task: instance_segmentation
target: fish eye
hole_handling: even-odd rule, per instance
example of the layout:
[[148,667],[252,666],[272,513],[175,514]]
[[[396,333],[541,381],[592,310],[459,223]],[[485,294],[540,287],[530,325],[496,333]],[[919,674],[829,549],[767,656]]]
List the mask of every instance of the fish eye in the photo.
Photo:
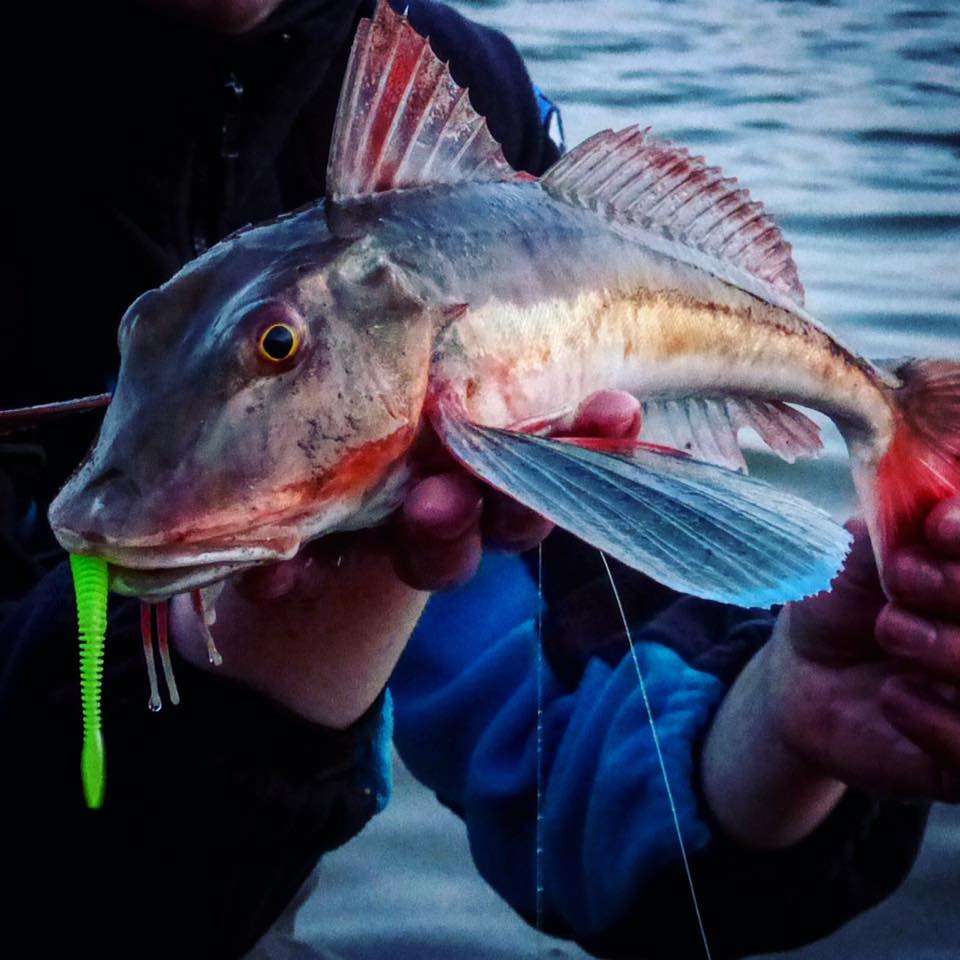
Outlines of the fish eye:
[[291,325],[283,322],[271,323],[260,335],[258,347],[260,355],[265,359],[274,363],[281,363],[290,359],[296,354],[300,347],[302,338],[299,331]]

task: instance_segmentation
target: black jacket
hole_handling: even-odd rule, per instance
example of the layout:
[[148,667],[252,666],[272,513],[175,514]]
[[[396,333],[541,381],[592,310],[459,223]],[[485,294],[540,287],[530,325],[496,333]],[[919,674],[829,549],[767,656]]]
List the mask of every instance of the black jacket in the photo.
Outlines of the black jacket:
[[[0,265],[5,299],[0,314],[0,356],[4,361],[0,407],[96,393],[109,387],[118,365],[116,331],[121,314],[137,295],[165,281],[182,265],[238,226],[263,220],[323,195],[328,151],[340,86],[356,22],[373,9],[372,0],[288,0],[267,23],[236,39],[217,38],[162,21],[128,0],[69,6],[56,10],[57,30],[47,23],[51,11],[34,7],[18,16],[28,21],[5,30],[2,47],[5,76],[3,108],[8,147],[4,151]],[[473,24],[444,6],[425,0],[412,4],[411,17],[463,83],[514,167],[540,173],[557,157],[557,149],[543,131],[529,77],[515,48],[500,34]],[[45,505],[80,459],[95,433],[95,416],[49,426],[38,438],[18,437],[18,447],[39,438],[48,463],[42,470],[31,450],[8,451],[7,464],[31,477],[25,488]],[[0,591],[30,584],[32,573],[10,570]],[[21,483],[16,514],[25,510]],[[36,528],[46,537],[42,515]]]
[[[251,947],[293,896],[322,853],[353,836],[376,810],[378,702],[352,729],[341,733],[308,724],[231,683],[176,663],[183,703],[156,716],[148,712],[134,603],[113,604],[103,693],[109,762],[107,805],[97,814],[86,813],[79,790],[79,709],[75,622],[70,579],[45,524],[45,506],[93,439],[97,418],[91,415],[0,440],[0,630],[0,741],[4,895],[0,915],[5,943],[25,934],[44,957],[71,950],[102,955],[236,957]],[[288,0],[266,24],[235,40],[207,36],[168,23],[128,1],[21,11],[3,38],[5,128],[2,269],[5,297],[0,316],[1,408],[108,389],[118,363],[115,328],[128,303],[233,229],[320,197],[339,89],[356,23],[373,5],[359,0]],[[532,87],[516,50],[501,34],[476,26],[446,7],[425,0],[412,5],[411,17],[470,90],[514,166],[539,173],[557,156],[557,149],[542,130]]]

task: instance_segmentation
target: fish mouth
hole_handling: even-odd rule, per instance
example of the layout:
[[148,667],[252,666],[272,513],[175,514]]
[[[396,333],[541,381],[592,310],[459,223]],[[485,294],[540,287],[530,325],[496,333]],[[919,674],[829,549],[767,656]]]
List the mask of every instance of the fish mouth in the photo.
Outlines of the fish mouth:
[[269,561],[256,561],[247,563],[215,563],[188,565],[174,568],[133,568],[109,562],[110,590],[121,595],[135,597],[148,602],[161,602],[179,594],[211,585],[241,571]]
[[159,602],[180,593],[208,586],[243,570],[292,558],[300,548],[300,539],[295,537],[246,544],[235,542],[225,545],[213,542],[172,545],[161,547],[130,547],[117,542],[103,543],[94,542],[60,528],[56,533],[60,544],[71,553],[100,557],[108,562],[110,577],[110,589],[118,594],[137,597],[144,601]]

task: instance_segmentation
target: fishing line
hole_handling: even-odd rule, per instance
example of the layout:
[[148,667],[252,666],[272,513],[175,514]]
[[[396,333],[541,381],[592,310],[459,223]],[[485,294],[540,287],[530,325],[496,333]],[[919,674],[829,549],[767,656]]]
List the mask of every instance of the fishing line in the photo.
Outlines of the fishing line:
[[178,705],[180,701],[169,650],[169,600],[165,600],[156,604],[157,630],[157,636],[159,653],[168,693],[169,700],[172,705]]
[[[543,787],[543,648],[543,551],[542,543],[538,545],[537,562],[537,579],[538,601],[536,617],[537,626],[534,656],[535,660],[537,696],[536,740],[536,818],[535,841],[535,922],[537,933],[543,933],[543,898],[544,894],[543,871],[543,820],[542,809]],[[538,938],[537,947],[537,958],[541,955],[541,942]]]
[[159,691],[153,644],[153,619],[152,604],[142,600],[140,607],[140,621],[142,642],[150,693],[147,707],[153,712],[159,712],[162,708],[162,702]]
[[621,598],[606,555],[602,550],[598,550],[614,595],[637,676],[639,688],[650,727],[653,743],[663,780],[680,852],[706,960],[713,960],[702,916],[700,906],[682,832],[678,813],[671,786],[647,689]]

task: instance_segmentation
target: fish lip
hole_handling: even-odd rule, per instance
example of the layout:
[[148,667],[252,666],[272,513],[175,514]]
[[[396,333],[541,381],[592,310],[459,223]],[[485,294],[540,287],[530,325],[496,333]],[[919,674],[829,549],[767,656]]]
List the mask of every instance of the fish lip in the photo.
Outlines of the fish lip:
[[266,544],[234,544],[226,548],[213,543],[200,543],[178,546],[173,544],[165,549],[92,541],[60,527],[55,532],[58,541],[68,552],[99,557],[107,561],[110,572],[110,589],[119,594],[151,601],[165,600],[174,595],[218,582],[233,574],[252,567],[288,559],[295,556],[300,546],[300,539],[294,536]]
[[178,594],[214,584],[234,574],[260,564],[254,562],[250,563],[208,564],[186,565],[174,568],[134,568],[110,564],[110,590],[124,596],[136,597],[143,601],[158,602],[166,600]]
[[300,545],[300,537],[293,535],[268,541],[248,543],[234,543],[224,547],[215,541],[146,547],[115,542],[93,541],[64,528],[59,528],[54,531],[58,541],[67,552],[100,557],[113,566],[139,570],[155,570],[214,565],[250,565],[288,559],[295,555]]

